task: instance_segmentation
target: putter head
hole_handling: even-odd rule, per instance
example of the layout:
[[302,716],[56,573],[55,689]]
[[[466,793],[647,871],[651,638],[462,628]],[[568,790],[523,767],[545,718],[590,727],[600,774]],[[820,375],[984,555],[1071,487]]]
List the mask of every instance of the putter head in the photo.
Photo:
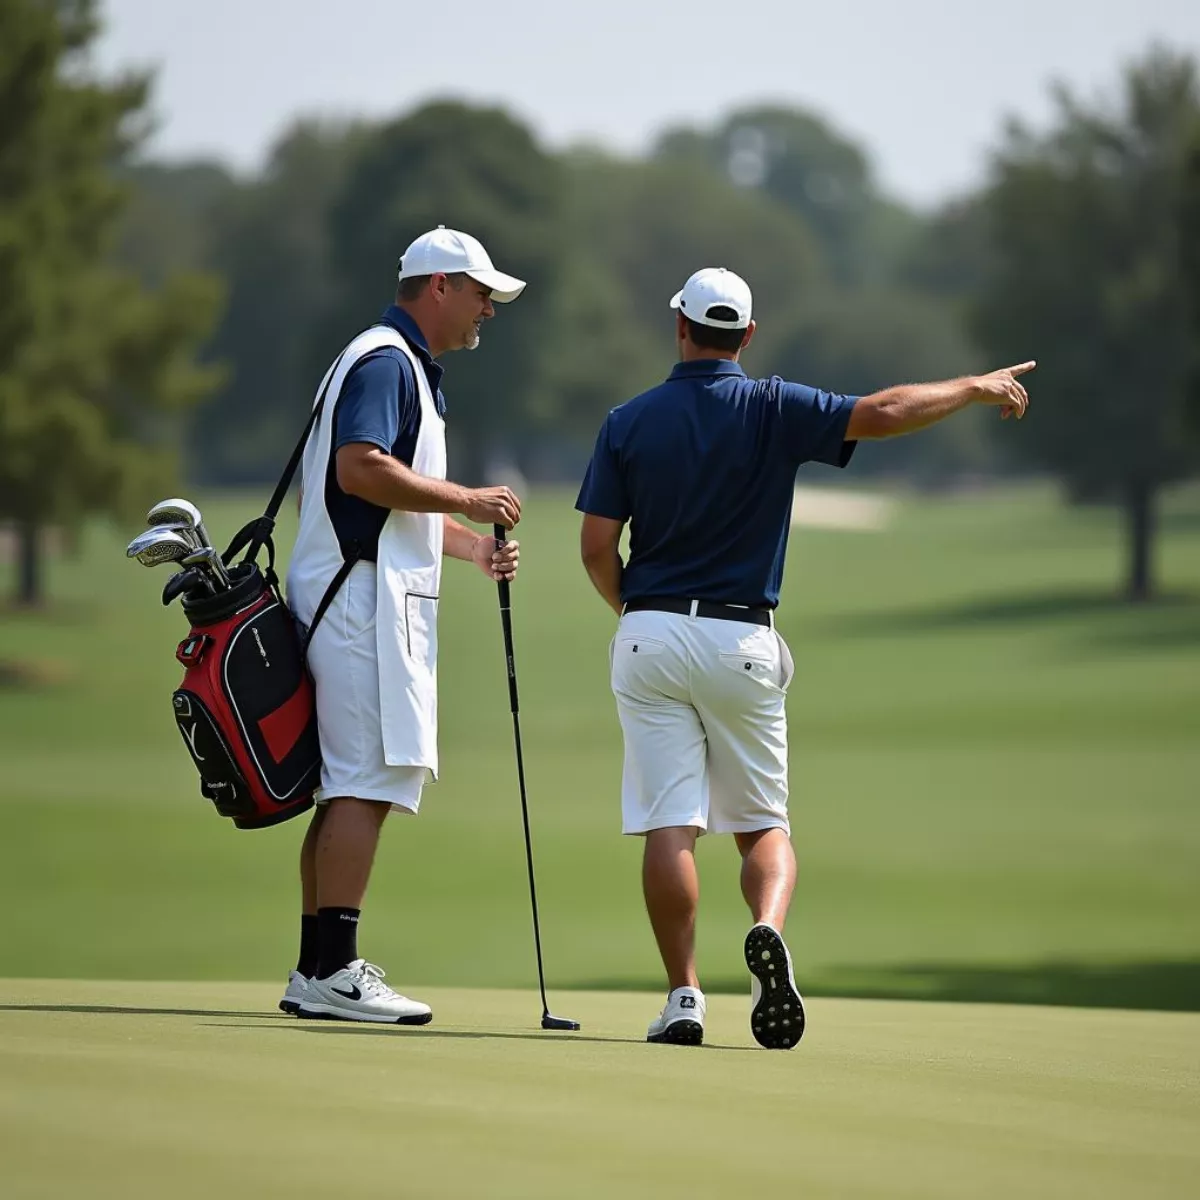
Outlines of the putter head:
[[544,1030],[577,1031],[581,1028],[580,1023],[566,1018],[554,1016],[548,1013],[544,1013],[541,1019],[541,1028]]

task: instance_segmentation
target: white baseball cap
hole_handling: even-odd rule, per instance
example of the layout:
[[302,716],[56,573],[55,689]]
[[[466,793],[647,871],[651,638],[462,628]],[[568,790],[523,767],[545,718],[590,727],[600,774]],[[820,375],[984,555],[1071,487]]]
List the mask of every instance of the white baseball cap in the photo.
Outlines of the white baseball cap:
[[483,245],[471,235],[440,225],[415,239],[401,257],[398,275],[399,280],[441,273],[448,274],[463,273],[491,290],[493,301],[506,303],[516,299],[526,287],[525,281],[496,270]]
[[[725,268],[710,268],[700,269],[689,278],[682,289],[671,298],[670,307],[678,310],[695,322],[713,327],[729,329],[746,329],[751,321],[752,299],[750,288],[741,277]],[[730,309],[736,314],[733,319],[710,315],[711,310],[719,307]]]

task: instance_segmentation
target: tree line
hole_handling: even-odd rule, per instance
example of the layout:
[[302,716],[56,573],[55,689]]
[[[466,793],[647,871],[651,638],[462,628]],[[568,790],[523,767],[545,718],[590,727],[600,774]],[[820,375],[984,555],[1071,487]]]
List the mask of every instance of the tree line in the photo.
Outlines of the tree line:
[[988,176],[976,192],[928,214],[899,203],[880,186],[864,150],[815,113],[780,107],[740,108],[713,125],[670,128],[638,159],[581,146],[553,154],[503,109],[439,100],[380,122],[296,122],[248,179],[215,162],[155,163],[141,149],[150,80],[95,78],[82,57],[96,30],[93,0],[14,0],[0,9],[0,515],[19,532],[21,594],[37,594],[37,530],[103,510],[127,516],[177,475],[204,485],[261,484],[277,474],[332,355],[391,301],[398,256],[414,235],[439,223],[477,234],[500,265],[530,281],[522,301],[502,311],[478,353],[456,356],[446,379],[454,473],[470,481],[507,462],[534,478],[576,478],[606,409],[661,380],[675,358],[667,299],[697,266],[726,264],[751,282],[760,329],[745,366],[849,393],[1038,358],[1034,410],[1017,437],[1000,438],[987,420],[960,419],[921,437],[860,454],[861,471],[900,473],[933,484],[1002,472],[1054,472],[1073,499],[1120,502],[1129,518],[1128,594],[1151,594],[1155,499],[1163,485],[1197,467],[1200,355],[1200,86],[1194,60],[1157,46],[1128,65],[1104,98],[1087,102],[1060,88],[1048,129],[1010,125],[998,135]]

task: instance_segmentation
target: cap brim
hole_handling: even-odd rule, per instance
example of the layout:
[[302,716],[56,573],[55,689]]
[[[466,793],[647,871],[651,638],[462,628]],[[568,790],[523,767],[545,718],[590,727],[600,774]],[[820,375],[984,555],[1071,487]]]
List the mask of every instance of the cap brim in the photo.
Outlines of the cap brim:
[[491,300],[501,303],[507,303],[516,299],[526,287],[527,282],[493,269],[465,272],[474,280],[491,290]]
[[682,289],[671,298],[669,305],[670,308],[678,310],[680,308],[680,304],[682,297]]

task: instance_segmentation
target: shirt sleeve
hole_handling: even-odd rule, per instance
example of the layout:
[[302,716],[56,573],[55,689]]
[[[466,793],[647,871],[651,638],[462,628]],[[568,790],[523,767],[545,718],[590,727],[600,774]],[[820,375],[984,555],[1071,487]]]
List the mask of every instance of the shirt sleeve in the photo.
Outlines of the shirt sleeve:
[[607,420],[598,435],[593,454],[583,481],[575,506],[581,512],[624,522],[630,518],[629,505],[618,457],[612,445],[611,420]]
[[391,453],[420,408],[411,381],[411,367],[406,374],[403,364],[393,355],[376,354],[368,356],[355,365],[347,376],[338,401],[334,435],[334,450],[351,443],[367,443]]
[[779,381],[780,413],[786,442],[797,464],[814,461],[841,468],[848,464],[858,443],[846,440],[846,432],[852,410],[859,397],[828,392],[801,384]]

